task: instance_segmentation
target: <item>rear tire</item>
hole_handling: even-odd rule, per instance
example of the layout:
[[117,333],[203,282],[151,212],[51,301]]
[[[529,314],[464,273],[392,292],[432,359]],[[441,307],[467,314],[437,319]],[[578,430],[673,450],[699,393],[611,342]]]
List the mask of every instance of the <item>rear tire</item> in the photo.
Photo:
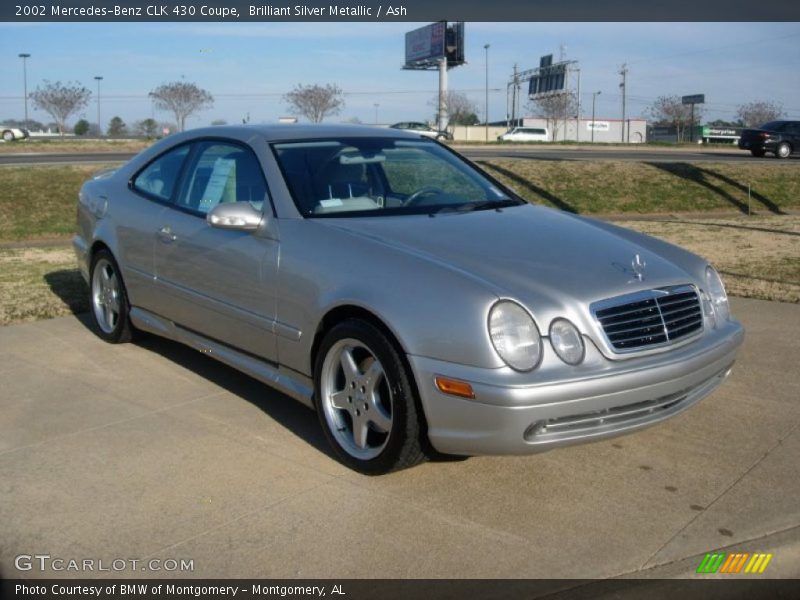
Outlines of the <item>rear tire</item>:
[[315,407],[326,438],[342,463],[363,474],[379,475],[413,466],[425,460],[421,439],[423,429],[420,410],[409,374],[396,348],[379,329],[364,320],[352,319],[338,324],[324,336],[317,355],[314,372],[315,390]]
[[4,141],[9,142],[13,141],[14,139],[14,134],[10,131],[7,130],[3,132],[2,137]]
[[777,147],[775,153],[776,158],[783,159],[787,158],[791,155],[792,150],[791,146],[786,142],[781,142]]
[[117,344],[131,341],[134,331],[129,317],[130,307],[126,291],[119,268],[112,254],[107,249],[102,249],[93,254],[90,271],[90,316],[97,335],[106,342]]
[[752,149],[751,152],[752,156],[756,157],[761,158],[765,156],[765,151],[763,150]]

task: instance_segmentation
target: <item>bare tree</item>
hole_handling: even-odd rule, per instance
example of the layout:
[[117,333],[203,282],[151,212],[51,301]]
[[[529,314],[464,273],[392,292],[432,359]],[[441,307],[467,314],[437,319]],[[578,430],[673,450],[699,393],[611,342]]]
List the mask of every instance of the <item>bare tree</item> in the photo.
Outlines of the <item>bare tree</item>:
[[35,107],[46,112],[53,117],[57,123],[60,134],[64,134],[66,127],[66,120],[72,115],[83,109],[88,103],[91,96],[90,90],[77,83],[68,83],[62,85],[60,81],[53,83],[45,80],[41,86],[29,95]]
[[[448,120],[450,125],[475,125],[480,121],[477,115],[478,109],[476,103],[471,100],[462,92],[452,90],[448,90],[446,97]],[[439,124],[439,117],[438,113],[439,103],[439,98],[438,94],[427,103],[435,109],[434,118],[435,122]]]
[[676,127],[677,140],[680,142],[684,141],[686,129],[692,126],[701,120],[702,116],[702,108],[695,106],[694,119],[694,124],[692,121],[692,109],[691,105],[686,105],[682,103],[680,96],[662,96],[656,99],[648,110],[651,117],[656,125],[667,125]]
[[213,105],[213,98],[211,94],[193,83],[180,81],[161,85],[149,93],[155,107],[160,110],[173,112],[180,131],[185,130],[185,121],[187,117],[199,111],[209,108]]
[[768,101],[755,101],[738,106],[736,115],[745,127],[757,127],[768,122],[780,119],[786,115],[781,104]]
[[540,97],[530,101],[527,107],[528,110],[535,113],[546,120],[548,129],[552,132],[552,140],[556,142],[562,123],[565,129],[568,118],[575,118],[577,111],[577,100],[573,92],[564,92]]
[[285,95],[284,100],[293,114],[304,116],[314,123],[322,122],[326,116],[338,114],[345,105],[342,90],[335,84],[320,85],[316,84],[306,86],[298,84],[295,88]]

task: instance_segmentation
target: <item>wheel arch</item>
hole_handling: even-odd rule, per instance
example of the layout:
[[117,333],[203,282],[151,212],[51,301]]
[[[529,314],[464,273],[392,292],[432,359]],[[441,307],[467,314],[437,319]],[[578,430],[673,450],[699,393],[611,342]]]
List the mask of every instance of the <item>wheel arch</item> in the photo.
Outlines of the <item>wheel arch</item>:
[[109,245],[102,240],[98,240],[100,239],[94,241],[90,247],[88,254],[88,261],[90,266],[96,253],[101,250],[106,250],[113,256],[115,256]]
[[323,316],[317,326],[312,343],[309,359],[310,363],[310,372],[313,372],[321,342],[327,333],[338,324],[349,319],[357,319],[362,320],[374,326],[386,336],[393,345],[407,368],[409,366],[406,355],[406,349],[394,331],[375,313],[361,306],[353,304],[342,304],[329,309]]
[[338,324],[350,319],[362,320],[376,327],[394,347],[408,375],[409,382],[412,387],[417,413],[420,418],[420,429],[423,451],[429,456],[438,455],[428,439],[428,424],[424,406],[421,400],[416,374],[412,368],[405,348],[396,334],[379,316],[364,307],[353,304],[342,304],[329,309],[321,319],[315,332],[310,353],[310,372],[314,373],[317,356],[321,343],[327,333]]

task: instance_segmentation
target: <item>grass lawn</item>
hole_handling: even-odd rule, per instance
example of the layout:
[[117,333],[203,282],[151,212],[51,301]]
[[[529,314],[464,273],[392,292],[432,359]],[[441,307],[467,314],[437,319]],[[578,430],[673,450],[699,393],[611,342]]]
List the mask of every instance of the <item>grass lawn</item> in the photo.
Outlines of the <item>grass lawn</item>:
[[138,152],[151,145],[153,141],[143,140],[83,140],[71,138],[65,138],[64,140],[54,139],[29,139],[24,141],[9,143],[0,143],[0,154],[33,153],[66,153],[85,152],[89,153],[102,152]]
[[74,233],[78,192],[83,182],[97,172],[112,165],[93,165],[55,166],[0,166],[0,242],[67,237]]
[[77,268],[74,254],[68,246],[54,248],[36,248],[0,249],[0,325],[44,319],[88,310],[88,289]]
[[550,161],[493,159],[479,162],[485,169],[529,201],[584,214],[638,213],[643,214],[685,212],[726,211],[747,212],[749,185],[751,192],[751,210],[761,213],[772,213],[789,208],[800,208],[800,162],[773,163],[705,163],[616,161]]

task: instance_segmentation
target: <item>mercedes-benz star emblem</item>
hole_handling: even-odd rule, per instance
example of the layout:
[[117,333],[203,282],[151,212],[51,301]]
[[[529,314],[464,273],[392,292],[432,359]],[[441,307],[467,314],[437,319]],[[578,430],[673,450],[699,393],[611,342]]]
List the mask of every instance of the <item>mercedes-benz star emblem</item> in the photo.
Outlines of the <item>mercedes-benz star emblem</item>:
[[637,280],[642,281],[644,280],[644,272],[645,274],[646,263],[642,257],[637,253],[634,257],[631,263],[634,276]]

